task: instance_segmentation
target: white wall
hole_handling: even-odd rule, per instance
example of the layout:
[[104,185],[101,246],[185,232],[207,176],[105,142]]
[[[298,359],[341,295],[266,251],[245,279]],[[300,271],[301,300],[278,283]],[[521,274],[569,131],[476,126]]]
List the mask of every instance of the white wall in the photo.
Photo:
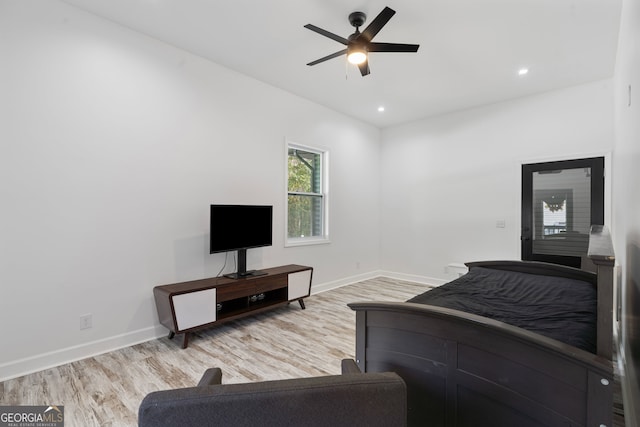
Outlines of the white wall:
[[[156,285],[211,276],[221,268],[224,255],[208,255],[208,207],[210,203],[253,203],[274,205],[274,246],[248,251],[248,266],[253,269],[295,262],[314,266],[314,284],[330,283],[378,269],[378,175],[380,131],[374,128],[174,48],[55,1],[12,1],[0,1],[0,191],[2,207],[0,217],[0,322],[3,326],[0,379],[150,338],[167,332],[158,326],[151,289]],[[285,137],[303,144],[327,146],[331,154],[330,193],[332,244],[297,248],[284,248]],[[79,316],[93,313],[93,329],[79,331]]]
[[[381,259],[382,269],[433,278],[451,278],[445,271],[447,264],[486,259],[520,259],[520,164],[533,162],[606,155],[611,151],[613,143],[613,108],[612,81],[605,80],[558,91],[427,119],[383,130],[382,160]],[[507,227],[497,228],[497,221],[503,221]]]
[[614,152],[614,242],[617,261],[621,266],[622,335],[620,356],[623,362],[625,374],[622,383],[624,393],[625,419],[628,426],[640,425],[640,218],[640,148],[640,48],[638,44],[640,37],[640,3],[632,0],[624,0],[623,2],[615,78],[615,116],[616,134]]

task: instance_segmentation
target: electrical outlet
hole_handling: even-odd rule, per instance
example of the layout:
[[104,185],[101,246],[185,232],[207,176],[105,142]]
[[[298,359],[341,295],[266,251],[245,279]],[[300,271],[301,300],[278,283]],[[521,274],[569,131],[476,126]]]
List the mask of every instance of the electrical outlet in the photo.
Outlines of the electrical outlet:
[[80,316],[80,330],[88,329],[92,328],[92,314],[88,314]]

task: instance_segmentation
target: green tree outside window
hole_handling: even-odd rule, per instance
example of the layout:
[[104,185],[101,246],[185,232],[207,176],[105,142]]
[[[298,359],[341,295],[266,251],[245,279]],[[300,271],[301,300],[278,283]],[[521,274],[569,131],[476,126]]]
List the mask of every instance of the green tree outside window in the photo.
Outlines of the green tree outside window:
[[323,153],[300,148],[290,145],[288,151],[288,226],[287,235],[289,239],[317,238],[324,236],[324,208],[325,198],[323,192]]

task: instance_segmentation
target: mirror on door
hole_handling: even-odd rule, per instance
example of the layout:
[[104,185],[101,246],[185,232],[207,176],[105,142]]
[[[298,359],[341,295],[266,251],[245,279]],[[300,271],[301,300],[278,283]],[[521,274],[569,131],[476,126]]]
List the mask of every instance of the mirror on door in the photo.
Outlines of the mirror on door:
[[604,157],[522,165],[522,259],[550,262],[580,268],[587,252],[589,231],[592,224],[602,224],[604,219]]

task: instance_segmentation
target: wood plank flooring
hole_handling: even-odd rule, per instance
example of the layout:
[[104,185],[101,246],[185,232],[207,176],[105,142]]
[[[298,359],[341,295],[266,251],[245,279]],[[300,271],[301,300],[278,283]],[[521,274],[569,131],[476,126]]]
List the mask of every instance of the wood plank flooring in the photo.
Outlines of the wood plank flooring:
[[[208,367],[220,367],[223,372],[223,383],[235,383],[336,374],[340,373],[340,359],[355,357],[355,314],[345,304],[358,301],[403,301],[428,289],[427,285],[382,278],[376,278],[315,295],[306,299],[306,310],[302,310],[297,303],[219,326],[193,335],[187,349],[181,349],[181,337],[159,339],[0,383],[0,405],[65,405],[65,427],[110,426],[114,427],[135,426],[137,422],[137,409],[144,396],[151,391],[194,386]],[[623,417],[617,414],[615,426],[624,426]]]
[[0,405],[40,405],[59,404],[65,407],[65,427],[117,426],[137,426],[137,409],[144,396],[151,391],[194,386],[208,367],[220,367],[223,372],[223,383],[253,382],[265,380],[339,374],[341,359],[355,357],[355,313],[345,305],[350,302],[374,300],[402,301],[426,290],[429,286],[379,278],[351,285],[312,296],[306,299],[306,309],[302,310],[297,303],[232,322],[192,335],[188,349],[181,349],[181,335],[171,340],[163,338],[43,371],[0,383]]

